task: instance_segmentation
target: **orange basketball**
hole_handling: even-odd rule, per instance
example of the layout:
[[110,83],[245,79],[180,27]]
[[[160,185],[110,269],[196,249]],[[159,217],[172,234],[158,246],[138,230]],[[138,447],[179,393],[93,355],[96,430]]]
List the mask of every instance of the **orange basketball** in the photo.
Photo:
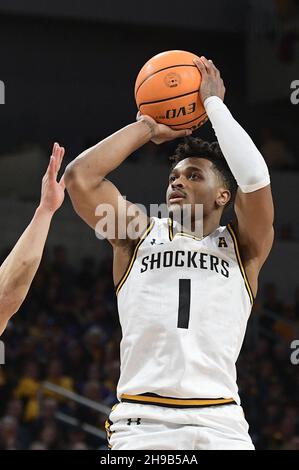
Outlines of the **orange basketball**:
[[194,54],[189,52],[177,50],[172,50],[160,53],[151,58],[142,68],[137,77],[135,85],[135,97],[138,109],[142,114],[146,114],[154,118],[156,122],[168,125],[173,129],[196,129],[204,123],[207,117],[206,113],[199,94],[199,90],[201,81],[201,74],[192,59],[199,57]]

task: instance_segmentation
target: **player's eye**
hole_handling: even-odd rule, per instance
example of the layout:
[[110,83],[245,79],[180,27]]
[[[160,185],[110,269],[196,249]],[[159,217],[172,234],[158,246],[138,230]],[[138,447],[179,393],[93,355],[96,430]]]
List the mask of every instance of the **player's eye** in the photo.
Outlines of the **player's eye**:
[[169,182],[172,182],[177,178],[173,175],[171,175],[169,178]]
[[193,171],[190,177],[190,178],[194,180],[195,179],[199,179],[200,177],[200,175],[198,173],[194,172]]

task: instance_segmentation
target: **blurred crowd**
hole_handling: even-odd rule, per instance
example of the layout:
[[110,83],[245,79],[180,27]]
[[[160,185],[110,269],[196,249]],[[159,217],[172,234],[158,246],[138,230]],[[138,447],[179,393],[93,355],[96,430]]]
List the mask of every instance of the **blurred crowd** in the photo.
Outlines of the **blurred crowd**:
[[42,382],[47,381],[112,408],[116,401],[116,387],[119,375],[119,345],[121,337],[111,271],[111,259],[106,260],[98,267],[92,259],[84,259],[78,271],[69,265],[65,249],[59,245],[55,250],[52,263],[42,262],[27,298],[17,315],[10,322],[7,330],[1,338],[5,344],[5,366],[0,367],[0,448],[59,449],[98,448],[106,443],[105,439],[81,431],[79,426],[70,426],[56,420],[54,415],[58,412],[77,418],[78,423],[87,423],[105,432],[104,424],[107,416],[66,399],[50,391],[40,389]]
[[292,361],[291,355],[299,358],[299,341],[295,349],[292,345],[293,340],[299,340],[299,287],[295,289],[293,301],[288,303],[282,301],[279,297],[277,285],[273,283],[267,283],[261,288],[253,307],[246,338],[237,365],[239,391],[246,418],[250,426],[249,431],[257,449],[266,449],[299,450],[299,398],[298,394],[299,384],[298,365]]
[[[119,347],[121,336],[116,300],[112,279],[112,261],[109,256],[99,263],[90,258],[83,259],[77,270],[69,264],[66,249],[58,245],[54,250],[52,263],[45,256],[26,300],[19,312],[10,322],[2,338],[5,344],[6,364],[0,367],[0,449],[106,449],[106,439],[83,431],[81,425],[87,423],[104,432],[107,414],[90,409],[42,387],[42,382],[46,381],[105,405],[110,409],[117,401],[116,390],[119,374]],[[298,366],[290,363],[290,340],[295,339],[299,321],[299,289],[295,292],[294,304],[287,305],[280,301],[275,284],[267,284],[254,305],[253,324],[249,323],[249,331],[238,362],[238,382],[244,411],[250,426],[250,433],[258,449],[299,449],[299,397],[295,394],[299,386]],[[73,417],[72,423],[59,420],[59,416]],[[261,331],[257,336],[253,335],[257,323]]]
[[269,127],[263,127],[262,132],[260,146],[260,150],[270,170],[298,170],[299,166],[299,162],[296,154],[290,145],[288,139],[284,136],[282,131],[278,128],[276,129]]

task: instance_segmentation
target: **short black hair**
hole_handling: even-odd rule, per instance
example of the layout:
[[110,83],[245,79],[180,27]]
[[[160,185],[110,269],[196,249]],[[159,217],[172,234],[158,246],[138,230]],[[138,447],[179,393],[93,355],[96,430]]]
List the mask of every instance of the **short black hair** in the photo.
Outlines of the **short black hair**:
[[182,159],[194,157],[204,158],[212,162],[214,170],[222,180],[225,186],[231,192],[231,198],[227,206],[234,201],[237,189],[237,183],[226,161],[217,141],[210,143],[197,137],[188,136],[184,140],[184,142],[178,145],[173,155],[169,159],[172,163],[171,171]]

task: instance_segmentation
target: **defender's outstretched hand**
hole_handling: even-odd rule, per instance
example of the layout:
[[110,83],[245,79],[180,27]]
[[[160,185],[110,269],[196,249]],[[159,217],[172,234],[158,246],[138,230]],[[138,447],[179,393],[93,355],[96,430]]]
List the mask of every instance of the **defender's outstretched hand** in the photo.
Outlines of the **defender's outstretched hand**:
[[151,141],[158,145],[163,143],[169,141],[176,139],[176,138],[185,137],[192,134],[192,130],[188,129],[180,130],[174,130],[167,126],[166,125],[157,123],[153,118],[147,115],[142,115],[139,111],[136,117],[137,121],[144,121],[151,131],[152,136]]
[[62,177],[58,183],[57,176],[60,169],[61,165],[65,152],[64,147],[60,147],[59,143],[54,143],[52,153],[48,167],[46,172],[42,180],[41,198],[39,207],[45,210],[50,213],[54,214],[58,208],[62,205],[64,198],[65,187],[64,178]]
[[200,87],[200,95],[203,104],[207,98],[211,96],[218,96],[223,102],[225,93],[225,87],[219,71],[211,60],[206,59],[203,55],[199,59],[194,59],[195,64],[198,68],[201,74],[202,79]]
[[57,175],[59,171],[64,154],[64,148],[55,143],[53,149],[49,165],[42,181],[41,200],[32,220],[19,239],[11,252],[0,267],[0,336],[5,328],[9,319],[18,311],[24,300],[40,263],[52,218],[54,213],[61,205],[64,199],[64,193],[65,187],[63,178],[57,183]]

